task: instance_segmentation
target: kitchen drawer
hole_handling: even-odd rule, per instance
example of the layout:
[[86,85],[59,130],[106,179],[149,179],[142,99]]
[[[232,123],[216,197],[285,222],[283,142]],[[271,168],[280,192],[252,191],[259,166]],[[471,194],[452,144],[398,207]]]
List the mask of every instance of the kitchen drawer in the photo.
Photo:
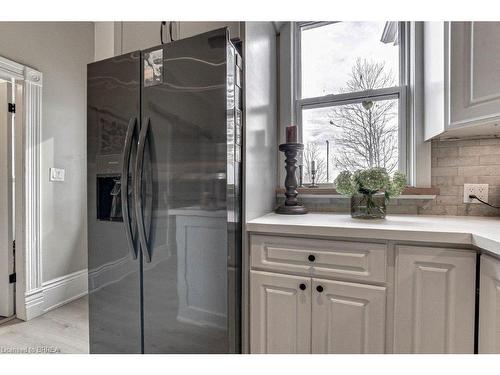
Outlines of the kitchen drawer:
[[259,235],[251,235],[250,243],[251,263],[251,268],[273,271],[290,272],[301,275],[351,279],[373,282],[386,282],[386,244],[368,243],[314,239],[273,236]]

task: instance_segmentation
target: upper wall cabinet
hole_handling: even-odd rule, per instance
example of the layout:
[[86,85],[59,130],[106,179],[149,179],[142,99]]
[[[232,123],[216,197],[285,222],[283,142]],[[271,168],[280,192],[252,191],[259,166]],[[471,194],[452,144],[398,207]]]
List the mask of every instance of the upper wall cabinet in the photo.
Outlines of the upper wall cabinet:
[[472,136],[500,134],[500,75],[500,22],[425,22],[423,43],[424,55],[424,74],[425,138],[458,138]]
[[[161,44],[160,29],[161,21],[151,22],[142,22],[129,21],[125,22],[95,22],[95,61],[139,50],[146,49]],[[244,26],[242,22],[194,22],[174,21],[172,24],[172,39],[176,40],[185,38],[220,28],[229,27],[230,36],[232,40],[241,39],[243,34],[239,28]],[[163,39],[164,43],[170,42],[170,24],[167,23],[163,30]]]
[[223,27],[228,27],[229,29],[230,37],[232,40],[237,39],[242,39],[241,31],[240,30],[241,22],[192,22],[182,21],[180,22],[175,22],[179,24],[178,25],[177,30],[179,34],[179,39],[181,39],[189,37]]

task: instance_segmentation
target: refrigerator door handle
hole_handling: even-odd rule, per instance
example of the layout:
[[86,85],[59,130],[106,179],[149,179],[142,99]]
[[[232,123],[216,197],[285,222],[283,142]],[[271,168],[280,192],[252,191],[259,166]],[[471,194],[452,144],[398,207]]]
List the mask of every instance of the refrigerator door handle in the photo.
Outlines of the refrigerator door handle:
[[144,220],[142,194],[142,178],[144,159],[145,145],[150,124],[150,119],[146,118],[140,131],[137,152],[137,157],[135,167],[134,194],[134,198],[139,238],[144,258],[147,263],[151,263],[151,254],[148,245]]
[[[130,218],[128,201],[129,185],[129,166],[131,154],[132,144],[136,132],[137,124],[137,119],[132,117],[129,121],[126,133],[122,164],[121,185],[122,217],[125,227],[125,231],[131,254],[133,259],[137,259],[137,252],[134,243]],[[135,180],[133,176],[131,180]]]

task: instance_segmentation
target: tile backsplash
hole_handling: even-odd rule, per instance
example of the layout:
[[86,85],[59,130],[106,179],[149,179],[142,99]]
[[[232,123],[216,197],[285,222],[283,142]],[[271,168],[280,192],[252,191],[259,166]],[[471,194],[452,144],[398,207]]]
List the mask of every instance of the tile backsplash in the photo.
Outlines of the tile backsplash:
[[435,214],[462,215],[487,216],[500,216],[500,211],[482,204],[463,204],[463,183],[482,183],[489,184],[488,200],[490,204],[500,205],[500,138],[492,139],[468,140],[432,141],[432,185],[439,188],[440,192],[435,201],[429,203],[422,213]]
[[[435,215],[447,215],[500,216],[500,210],[492,208],[482,204],[463,204],[463,183],[484,183],[489,184],[488,202],[494,205],[500,205],[500,138],[488,139],[466,140],[432,140],[432,178],[432,186],[440,188],[440,194],[433,200],[411,199],[392,199],[388,206],[388,213]],[[329,212],[350,212],[350,200],[343,198],[329,198],[318,196],[313,198],[302,198],[303,203],[310,211]],[[278,194],[278,204],[283,202],[282,194]]]

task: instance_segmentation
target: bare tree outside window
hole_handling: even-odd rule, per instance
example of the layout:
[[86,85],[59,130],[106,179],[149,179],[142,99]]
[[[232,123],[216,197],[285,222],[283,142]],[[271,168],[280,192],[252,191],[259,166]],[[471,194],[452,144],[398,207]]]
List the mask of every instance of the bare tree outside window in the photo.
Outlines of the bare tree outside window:
[[[353,171],[373,167],[384,167],[390,174],[398,169],[398,134],[397,121],[393,121],[397,118],[397,100],[384,100],[378,101],[366,100],[361,103],[355,103],[333,107],[330,116],[330,125],[343,130],[336,133],[333,139],[335,150],[332,156],[332,161],[337,169]],[[385,64],[376,62],[358,59],[352,70],[350,79],[346,85],[346,91],[362,91],[394,86],[394,77],[391,71],[386,71]]]
[[[368,98],[360,102],[339,104],[321,108],[304,109],[303,113],[304,133],[306,141],[303,160],[305,182],[311,182],[311,161],[315,161],[317,170],[316,179],[318,183],[331,182],[341,170],[353,171],[374,167],[384,167],[390,175],[398,169],[399,158],[398,143],[398,98],[378,100]],[[396,84],[393,72],[382,62],[376,62],[365,59],[357,59],[351,69],[350,76],[344,87],[339,89],[339,94],[350,92],[359,92],[390,87]],[[327,163],[327,147],[330,157]],[[327,182],[327,169],[330,178]]]

